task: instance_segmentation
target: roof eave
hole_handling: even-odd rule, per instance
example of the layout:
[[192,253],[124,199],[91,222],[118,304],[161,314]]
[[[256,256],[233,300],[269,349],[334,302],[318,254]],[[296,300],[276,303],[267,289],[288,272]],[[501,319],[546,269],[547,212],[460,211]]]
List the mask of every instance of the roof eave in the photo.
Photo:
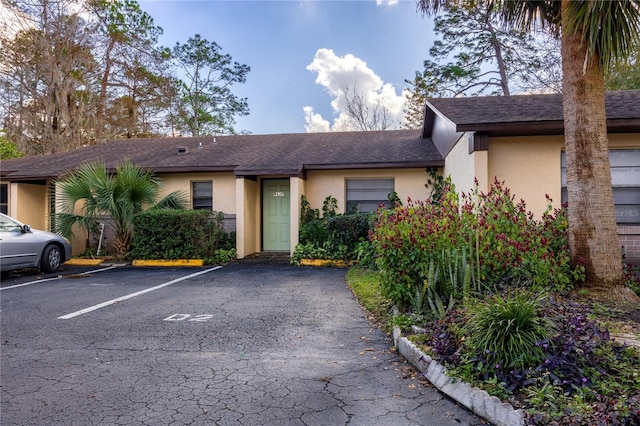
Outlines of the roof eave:
[[[480,132],[489,134],[491,136],[521,136],[544,135],[564,135],[564,123],[561,121],[546,121],[530,122],[526,122],[496,123],[484,123],[476,124],[472,123],[456,125],[456,131],[461,132]],[[633,133],[640,132],[640,118],[633,118],[629,119],[607,119],[607,129],[609,133]]]
[[351,169],[378,169],[387,168],[385,169],[394,168],[416,168],[439,167],[444,166],[444,159],[435,159],[431,160],[414,161],[392,162],[361,163],[323,164],[304,164],[304,170],[328,170]]

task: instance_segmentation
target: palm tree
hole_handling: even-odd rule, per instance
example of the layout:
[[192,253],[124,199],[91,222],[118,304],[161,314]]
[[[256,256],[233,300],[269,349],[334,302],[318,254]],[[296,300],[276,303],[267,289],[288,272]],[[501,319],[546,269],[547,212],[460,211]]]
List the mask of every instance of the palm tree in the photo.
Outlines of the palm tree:
[[[184,194],[178,191],[169,194],[158,202],[160,183],[151,172],[142,169],[127,162],[117,166],[115,173],[109,173],[104,163],[85,163],[80,168],[57,182],[60,192],[58,199],[58,208],[60,212],[55,214],[56,230],[68,239],[72,236],[74,226],[78,225],[91,233],[96,233],[98,228],[98,217],[108,215],[113,220],[105,222],[113,227],[115,236],[114,248],[118,255],[124,255],[129,251],[133,233],[133,216],[146,208],[159,208],[182,209],[186,207],[187,202]],[[76,214],[76,207],[80,208],[81,214]]]
[[[640,38],[640,0],[611,1],[605,0],[468,0],[467,2],[485,3],[496,9],[505,23],[530,31],[549,26],[560,37],[563,68],[563,100],[565,143],[567,163],[567,185],[569,205],[569,241],[572,263],[585,265],[587,279],[584,285],[594,289],[606,290],[608,296],[628,300],[634,295],[625,288],[612,192],[604,95],[604,72],[615,63],[627,58]],[[418,0],[418,8],[426,14],[435,14],[448,0]]]

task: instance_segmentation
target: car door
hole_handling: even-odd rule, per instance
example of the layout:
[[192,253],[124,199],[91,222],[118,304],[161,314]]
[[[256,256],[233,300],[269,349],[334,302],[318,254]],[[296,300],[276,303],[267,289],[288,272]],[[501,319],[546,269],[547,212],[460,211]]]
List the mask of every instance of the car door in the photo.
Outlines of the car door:
[[22,225],[3,215],[0,219],[0,269],[12,269],[20,267],[25,267],[36,266],[38,262],[38,248],[39,244],[35,235],[30,232],[23,232]]

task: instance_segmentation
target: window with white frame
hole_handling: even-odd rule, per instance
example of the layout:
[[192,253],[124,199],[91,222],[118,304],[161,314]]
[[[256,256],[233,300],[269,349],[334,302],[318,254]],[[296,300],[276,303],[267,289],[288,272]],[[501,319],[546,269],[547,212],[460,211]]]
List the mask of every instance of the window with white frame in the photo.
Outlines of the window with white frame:
[[[640,224],[640,149],[612,149],[609,152],[615,212],[618,224]],[[568,201],[568,195],[566,185],[566,154],[563,150],[561,156],[562,178],[562,203]]]
[[213,210],[213,202],[212,181],[197,181],[192,183],[192,208],[195,210],[203,209],[204,210]]
[[346,212],[353,212],[355,211],[364,213],[373,212],[382,204],[388,207],[390,205],[389,200],[389,194],[394,193],[394,179],[385,179],[371,178],[367,179],[357,178],[346,179]]

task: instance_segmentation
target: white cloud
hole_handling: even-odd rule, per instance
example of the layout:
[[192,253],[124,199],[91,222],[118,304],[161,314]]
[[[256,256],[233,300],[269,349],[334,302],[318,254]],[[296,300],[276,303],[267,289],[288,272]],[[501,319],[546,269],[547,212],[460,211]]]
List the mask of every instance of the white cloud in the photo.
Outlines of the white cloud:
[[398,128],[405,118],[403,108],[406,100],[404,92],[398,95],[393,85],[386,83],[367,66],[366,62],[350,54],[338,57],[331,49],[321,48],[316,53],[312,63],[307,66],[307,70],[317,73],[316,83],[322,85],[333,98],[331,104],[334,114],[333,124],[329,125],[329,121],[324,118],[311,107],[304,107],[306,124],[305,129],[309,132],[319,128],[336,131],[348,130],[347,122],[349,117],[345,112],[347,92],[351,98],[356,93],[364,98],[367,106],[370,110],[377,108],[386,108],[394,125],[390,128]]
[[323,119],[321,115],[314,112],[314,108],[306,105],[303,109],[305,114],[305,130],[309,133],[324,132],[328,132],[331,130],[329,121]]
[[383,5],[393,6],[397,4],[399,0],[376,0],[376,3],[378,6]]

